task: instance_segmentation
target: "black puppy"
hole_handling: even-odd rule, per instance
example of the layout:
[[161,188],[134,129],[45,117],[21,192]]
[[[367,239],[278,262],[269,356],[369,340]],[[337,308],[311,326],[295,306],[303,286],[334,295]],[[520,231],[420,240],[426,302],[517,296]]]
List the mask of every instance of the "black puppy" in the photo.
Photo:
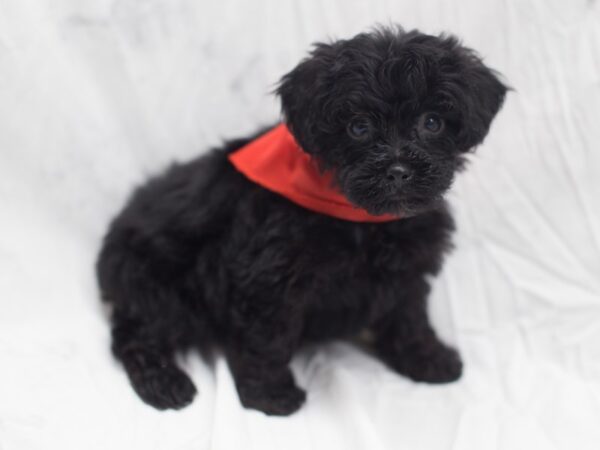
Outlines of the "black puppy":
[[196,391],[191,379],[174,363],[174,351],[210,343],[221,344],[231,368],[242,405],[272,414],[287,415],[300,408],[306,393],[296,385],[288,365],[296,349],[304,343],[317,340],[354,337],[365,329],[371,332],[373,350],[394,370],[420,382],[443,383],[458,379],[463,368],[458,353],[438,340],[427,318],[428,277],[439,272],[454,224],[442,197],[463,165],[465,152],[482,142],[508,90],[472,50],[462,47],[453,36],[436,37],[397,28],[382,28],[329,44],[317,44],[311,54],[281,80],[278,90],[287,127],[303,150],[317,161],[323,173],[331,173],[337,189],[354,205],[373,215],[394,214],[402,219],[377,223],[344,220],[313,212],[253,182],[233,167],[227,156],[260,135],[238,140],[186,164],[175,166],[137,190],[123,212],[112,222],[96,266],[103,298],[112,303],[113,352],[124,365],[133,386],[144,401],[158,408],[180,408],[191,402]]

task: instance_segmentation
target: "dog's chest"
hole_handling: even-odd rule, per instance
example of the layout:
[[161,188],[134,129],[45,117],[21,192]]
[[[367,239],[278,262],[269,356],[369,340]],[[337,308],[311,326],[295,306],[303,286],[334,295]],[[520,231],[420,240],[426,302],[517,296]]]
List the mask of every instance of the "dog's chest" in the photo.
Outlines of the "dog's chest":
[[402,251],[400,244],[382,225],[372,225],[350,226],[344,230],[329,230],[326,234],[321,229],[321,238],[307,238],[305,253],[299,256],[294,265],[294,279],[304,279],[302,298],[306,298],[306,333],[308,338],[324,338],[356,333],[390,311],[401,296],[400,290]]
[[352,232],[352,237],[354,245],[358,248],[359,248],[364,244],[365,240],[366,231],[360,228],[354,228]]
[[358,223],[337,220],[300,209],[263,191],[255,191],[251,201],[243,203],[238,212],[239,219],[234,223],[221,248],[233,301],[252,304],[258,299],[274,306],[276,311],[280,308],[304,312],[307,338],[324,338],[353,334],[390,312],[402,299],[408,285],[419,276],[418,271],[429,271],[425,259],[437,259],[439,241],[446,233],[440,233],[439,221],[425,217],[381,223]]

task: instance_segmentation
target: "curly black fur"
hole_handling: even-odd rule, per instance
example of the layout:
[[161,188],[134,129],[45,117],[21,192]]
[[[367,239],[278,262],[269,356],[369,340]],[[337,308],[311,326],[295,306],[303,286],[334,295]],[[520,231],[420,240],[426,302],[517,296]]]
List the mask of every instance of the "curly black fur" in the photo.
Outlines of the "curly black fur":
[[[506,88],[475,54],[450,36],[435,37],[386,27],[331,44],[317,44],[311,55],[283,78],[277,90],[281,98],[285,120],[304,150],[314,155],[325,170],[333,170],[337,184],[350,201],[373,214],[402,213],[406,218],[386,223],[354,223],[311,212],[249,181],[229,164],[227,155],[255,137],[233,141],[189,163],[175,166],[137,190],[124,210],[112,223],[96,265],[103,298],[112,303],[113,352],[122,362],[139,397],[157,408],[180,408],[192,401],[196,390],[188,376],[174,363],[173,354],[178,350],[210,343],[220,343],[228,359],[242,404],[272,414],[288,414],[301,407],[306,393],[296,385],[288,364],[296,349],[305,342],[336,338],[351,338],[367,328],[374,335],[373,350],[395,370],[415,380],[436,383],[453,381],[461,375],[462,365],[458,354],[438,340],[426,317],[427,276],[439,272],[444,254],[449,248],[453,222],[442,196],[463,164],[465,152],[482,142],[505,97]],[[390,167],[400,167],[401,176],[394,175]]]

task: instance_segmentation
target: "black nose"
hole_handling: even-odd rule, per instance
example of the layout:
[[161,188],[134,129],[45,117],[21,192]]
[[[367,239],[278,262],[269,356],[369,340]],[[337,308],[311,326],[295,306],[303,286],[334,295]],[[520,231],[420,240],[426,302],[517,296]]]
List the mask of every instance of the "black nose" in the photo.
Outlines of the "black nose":
[[412,176],[412,171],[407,165],[400,163],[396,163],[389,168],[387,172],[387,179],[398,184],[408,181]]

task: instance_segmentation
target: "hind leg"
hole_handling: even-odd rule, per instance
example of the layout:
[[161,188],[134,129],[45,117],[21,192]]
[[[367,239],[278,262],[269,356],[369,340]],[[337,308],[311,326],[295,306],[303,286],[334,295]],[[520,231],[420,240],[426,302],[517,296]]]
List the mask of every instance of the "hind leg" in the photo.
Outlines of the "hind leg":
[[197,391],[189,376],[176,365],[174,359],[174,350],[166,342],[161,342],[156,330],[142,322],[124,318],[115,312],[112,331],[113,341],[112,350],[115,355],[123,364],[133,387],[136,392],[144,402],[158,409],[180,409],[191,403]]

